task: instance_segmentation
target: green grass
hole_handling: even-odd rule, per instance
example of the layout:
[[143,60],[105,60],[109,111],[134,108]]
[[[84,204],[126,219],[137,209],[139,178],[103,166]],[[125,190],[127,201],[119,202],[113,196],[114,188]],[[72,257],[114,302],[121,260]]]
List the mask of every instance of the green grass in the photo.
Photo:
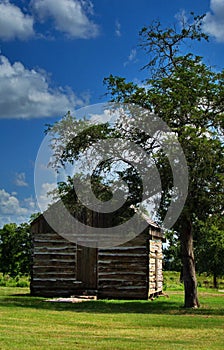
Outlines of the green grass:
[[14,349],[18,350],[31,349],[49,350],[86,349],[94,350],[99,349],[117,350],[122,349],[136,350],[147,349],[223,349],[224,339],[224,293],[212,292],[199,292],[201,308],[194,310],[187,310],[182,308],[183,300],[183,291],[167,291],[168,297],[163,296],[151,301],[93,301],[76,304],[45,302],[43,298],[30,297],[26,288],[18,288],[0,287],[0,350]]
[[[183,291],[184,288],[183,283],[180,283],[180,272],[170,271],[163,271],[163,275],[164,279],[163,284],[163,289],[172,291],[171,290],[175,291],[178,290]],[[200,290],[204,290],[213,289],[213,277],[205,273],[201,273],[203,274],[197,274],[197,282],[199,288],[200,286]],[[223,289],[224,291],[224,279],[219,277],[218,281],[218,285],[219,289]]]

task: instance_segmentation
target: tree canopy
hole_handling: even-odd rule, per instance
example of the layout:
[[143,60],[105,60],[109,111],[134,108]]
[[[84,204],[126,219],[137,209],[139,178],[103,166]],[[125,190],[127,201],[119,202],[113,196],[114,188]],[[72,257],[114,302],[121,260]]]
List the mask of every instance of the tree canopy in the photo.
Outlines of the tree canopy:
[[9,224],[5,224],[1,230],[0,228],[0,271],[4,274],[8,274],[13,277],[24,275],[29,275],[31,267],[31,244],[30,223],[23,223],[19,225],[12,223]]

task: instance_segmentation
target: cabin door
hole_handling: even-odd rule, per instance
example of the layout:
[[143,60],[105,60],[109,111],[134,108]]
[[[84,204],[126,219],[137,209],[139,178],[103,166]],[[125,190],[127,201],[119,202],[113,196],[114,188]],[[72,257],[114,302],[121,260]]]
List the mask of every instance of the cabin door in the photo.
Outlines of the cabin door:
[[97,249],[95,248],[87,247],[79,245],[77,245],[77,280],[82,281],[83,283],[83,287],[86,289],[97,289]]

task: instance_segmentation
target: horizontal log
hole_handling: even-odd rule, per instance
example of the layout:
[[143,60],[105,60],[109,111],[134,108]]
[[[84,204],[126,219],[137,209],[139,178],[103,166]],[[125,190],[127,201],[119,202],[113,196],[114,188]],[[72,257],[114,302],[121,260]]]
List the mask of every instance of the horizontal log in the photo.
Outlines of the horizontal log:
[[63,257],[68,256],[73,256],[77,255],[73,252],[56,252],[52,251],[52,252],[47,251],[45,252],[34,252],[33,254],[34,258],[36,256],[49,256],[49,259],[52,259],[54,255]]
[[62,272],[54,271],[56,272],[51,271],[47,271],[43,272],[36,271],[34,276],[32,277],[35,279],[39,278],[44,279],[48,279],[52,278],[57,280],[58,279],[76,279],[76,274],[73,270],[73,272],[65,272],[67,273]]
[[144,265],[137,265],[131,264],[128,266],[123,264],[119,264],[121,265],[102,267],[104,266],[99,266],[98,269],[98,274],[99,276],[105,274],[114,274],[118,273],[131,274],[139,274],[146,275],[147,271],[147,267]]
[[145,285],[128,285],[130,286],[124,285],[123,286],[119,285],[111,286],[110,284],[106,284],[102,286],[99,286],[99,292],[105,291],[109,290],[115,292],[115,291],[119,292],[124,291],[145,291],[147,289]]
[[48,276],[44,275],[46,276],[41,277],[37,278],[39,277],[33,277],[33,281],[46,281],[46,280],[50,282],[51,281],[61,281],[59,282],[68,281],[73,281],[76,279],[73,277],[62,277],[48,278]]
[[70,253],[74,254],[77,252],[74,249],[74,248],[66,246],[56,247],[38,246],[40,247],[36,247],[35,250],[34,254],[43,253],[49,252],[49,254],[54,253],[58,254],[60,252],[65,252],[66,254],[70,254]]
[[98,272],[98,276],[101,280],[105,277],[109,278],[111,276],[123,276],[121,277],[128,276],[145,276],[145,279],[147,276],[147,269],[138,271],[137,268],[135,271],[131,271],[131,273],[130,274],[128,269],[123,269],[122,272],[114,269],[113,271],[112,269],[108,271]]
[[145,257],[146,254],[144,252],[137,254],[134,252],[126,252],[122,253],[118,252],[120,253],[102,253],[99,255],[101,259],[104,257],[137,257],[135,258],[140,257]]
[[148,237],[144,236],[139,236],[135,238],[124,243],[120,245],[119,246],[119,247],[132,246],[147,246],[148,244]]
[[115,275],[108,275],[98,276],[98,283],[105,283],[106,281],[110,281],[116,283],[116,282],[127,283],[138,283],[138,281],[142,283],[145,283],[146,279],[144,274],[142,275],[129,275],[121,274],[117,274]]
[[76,284],[78,285],[69,285],[65,287],[62,288],[61,286],[50,286],[46,288],[47,287],[39,286],[35,285],[31,286],[31,294],[35,296],[51,297],[55,297],[57,296],[61,297],[65,296],[69,297],[77,292],[79,294],[80,289],[80,285]]
[[32,235],[34,241],[39,240],[45,240],[43,241],[47,240],[50,241],[48,240],[62,241],[67,242],[69,241],[65,239],[65,238],[54,232],[48,233],[44,233],[40,231],[36,233]]
[[117,271],[124,271],[137,272],[141,271],[141,272],[145,271],[144,272],[148,269],[146,263],[145,265],[144,261],[140,262],[133,262],[125,263],[121,261],[114,263],[114,261],[109,263],[108,261],[103,261],[98,263],[98,272]]
[[145,245],[135,245],[131,246],[125,246],[115,247],[99,249],[99,256],[101,253],[105,253],[103,254],[113,251],[122,251],[131,250],[135,250],[139,249],[146,250],[146,249]]
[[72,245],[74,244],[69,244],[69,242],[65,241],[53,241],[51,240],[47,241],[39,240],[41,241],[37,241],[33,242],[35,248],[44,247],[50,247],[54,248],[67,247],[76,251],[76,246]]
[[61,266],[62,269],[65,266],[76,266],[76,262],[75,259],[67,258],[69,259],[55,259],[55,258],[48,260],[50,259],[40,259],[40,256],[35,256],[37,257],[33,257],[33,266],[35,269],[35,266],[49,266],[56,267]]
[[145,280],[133,280],[115,279],[107,279],[103,280],[99,280],[98,283],[98,288],[112,288],[116,289],[133,286],[134,287],[142,287],[146,288],[146,285]]
[[76,271],[76,270],[73,265],[72,267],[70,266],[51,266],[49,265],[45,266],[35,265],[37,266],[33,266],[33,270],[34,276],[37,273],[56,273],[75,273]]

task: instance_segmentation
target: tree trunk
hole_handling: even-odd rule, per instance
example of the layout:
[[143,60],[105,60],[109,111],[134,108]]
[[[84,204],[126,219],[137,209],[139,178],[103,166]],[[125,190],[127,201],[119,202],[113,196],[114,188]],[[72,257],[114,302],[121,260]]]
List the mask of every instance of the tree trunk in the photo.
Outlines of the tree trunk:
[[193,235],[191,222],[185,220],[182,228],[181,237],[180,235],[181,241],[182,258],[183,268],[183,279],[184,285],[185,295],[184,308],[195,308],[199,307],[199,304],[197,292],[197,282],[195,269],[195,265],[193,247]]
[[213,278],[213,286],[216,290],[218,288],[218,284],[217,277],[216,273],[214,273]]

